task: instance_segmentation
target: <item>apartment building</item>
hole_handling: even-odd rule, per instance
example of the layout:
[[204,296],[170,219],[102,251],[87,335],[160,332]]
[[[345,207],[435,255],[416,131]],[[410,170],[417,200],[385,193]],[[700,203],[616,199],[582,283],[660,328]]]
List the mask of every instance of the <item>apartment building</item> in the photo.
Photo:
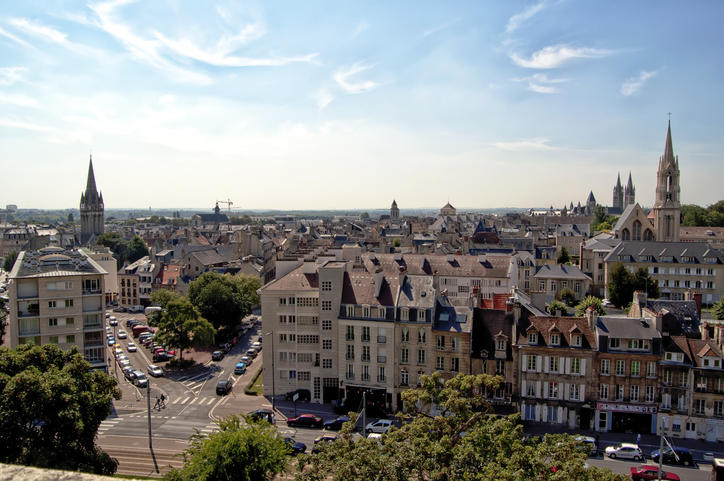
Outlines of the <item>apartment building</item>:
[[604,298],[606,285],[605,268],[605,258],[617,244],[621,242],[619,239],[610,238],[610,234],[607,238],[605,233],[590,239],[589,239],[582,244],[580,250],[580,261],[579,265],[583,273],[590,277],[591,281],[589,292],[593,295]]
[[[496,309],[474,309],[473,314],[473,324],[472,328],[470,352],[471,374],[485,374],[499,376],[503,378],[500,388],[492,393],[488,393],[488,397],[493,405],[494,411],[499,414],[509,414],[517,411],[518,406],[513,404],[514,397],[519,394],[518,385],[518,364],[514,355],[515,335],[515,326],[520,320],[520,313],[524,310],[520,307],[511,311]],[[517,310],[518,320],[515,314]]]
[[441,372],[443,379],[449,379],[460,373],[471,374],[471,343],[474,309],[470,307],[452,306],[446,297],[438,298],[432,332],[434,339],[434,370]]
[[94,368],[105,369],[104,303],[104,278],[107,272],[82,250],[68,250],[58,247],[46,247],[36,251],[22,251],[11,270],[9,287],[10,313],[6,343],[11,349],[23,344],[56,344],[65,350],[76,346]]
[[576,265],[570,265],[556,264],[554,265],[544,265],[539,267],[537,272],[533,277],[534,288],[540,292],[544,292],[546,296],[546,302],[550,302],[556,299],[560,299],[561,294],[564,289],[568,289],[574,293],[576,299],[580,301],[584,298],[589,290],[591,278],[585,274]]
[[127,308],[135,306],[150,306],[154,280],[160,269],[156,263],[152,262],[149,256],[144,257],[122,268],[117,275],[120,286],[119,306]]

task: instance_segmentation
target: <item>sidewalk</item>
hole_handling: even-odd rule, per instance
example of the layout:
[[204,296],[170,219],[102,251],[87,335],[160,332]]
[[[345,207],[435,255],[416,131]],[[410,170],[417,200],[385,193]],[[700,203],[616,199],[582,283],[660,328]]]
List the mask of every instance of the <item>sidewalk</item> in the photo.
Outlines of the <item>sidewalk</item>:
[[[577,434],[594,437],[599,440],[599,450],[603,450],[607,446],[624,442],[631,443],[636,443],[637,434],[633,434],[609,432],[598,432],[587,430],[570,430],[562,425],[524,421],[524,433],[542,436],[547,433],[554,434]],[[704,459],[704,453],[712,453],[714,457],[724,457],[724,443],[699,440],[668,437],[672,445],[689,449],[694,459],[699,462],[711,462]],[[660,439],[658,435],[642,434],[639,445],[645,455],[649,455],[653,451],[659,449]]]

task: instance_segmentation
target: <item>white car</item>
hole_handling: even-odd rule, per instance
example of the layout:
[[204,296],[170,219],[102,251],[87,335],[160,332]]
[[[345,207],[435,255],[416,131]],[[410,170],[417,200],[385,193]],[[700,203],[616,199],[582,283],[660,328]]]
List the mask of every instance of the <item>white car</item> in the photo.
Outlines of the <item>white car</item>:
[[110,316],[109,318],[109,322],[110,326],[117,326],[118,324],[117,318],[113,316]]
[[118,333],[117,337],[120,339],[125,339],[127,338],[127,334],[126,331],[122,330],[119,330]]
[[119,364],[123,370],[124,367],[130,367],[131,365],[131,364],[130,360],[126,359],[121,359],[120,361],[119,359]]
[[384,419],[380,419],[380,420],[368,423],[365,429],[365,433],[373,433],[384,434],[389,431],[393,424],[393,420]]
[[602,302],[602,306],[605,307],[613,307],[613,305],[609,299],[603,299]]
[[612,459],[620,458],[623,459],[632,459],[636,461],[639,461],[644,459],[642,451],[637,444],[627,443],[622,443],[615,446],[610,446],[605,449],[605,454]]
[[374,440],[376,440],[378,444],[382,445],[382,437],[383,435],[379,433],[377,433],[371,432],[367,437],[367,439]]
[[137,350],[136,344],[132,342],[128,342],[127,349],[130,352],[136,352]]
[[164,375],[164,373],[162,369],[158,366],[154,365],[148,365],[148,366],[147,370],[150,375],[156,377],[160,377]]
[[257,351],[261,351],[262,347],[262,345],[259,341],[252,343],[251,347],[255,349]]

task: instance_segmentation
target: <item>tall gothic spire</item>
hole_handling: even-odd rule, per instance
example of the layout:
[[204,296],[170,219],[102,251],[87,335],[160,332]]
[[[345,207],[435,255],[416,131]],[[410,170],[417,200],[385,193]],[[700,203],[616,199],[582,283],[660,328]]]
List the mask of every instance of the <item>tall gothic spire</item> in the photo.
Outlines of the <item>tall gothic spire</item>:
[[632,176],[630,171],[629,174],[627,185],[626,187],[627,191],[633,191]]
[[97,191],[92,161],[92,154],[90,157],[88,173],[87,180],[87,184],[85,194],[86,199],[92,198],[96,198],[98,194]]
[[675,165],[675,160],[672,143],[670,123],[669,119],[668,126],[666,140],[665,150],[663,158],[663,163],[664,167],[671,165]]
[[619,171],[617,178],[617,182],[616,187],[620,188],[622,186],[621,184],[620,177],[620,173]]

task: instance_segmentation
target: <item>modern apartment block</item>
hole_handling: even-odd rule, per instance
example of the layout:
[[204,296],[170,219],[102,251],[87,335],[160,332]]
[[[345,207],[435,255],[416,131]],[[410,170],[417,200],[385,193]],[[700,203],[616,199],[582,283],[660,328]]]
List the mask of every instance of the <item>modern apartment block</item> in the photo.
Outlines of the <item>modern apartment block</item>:
[[105,368],[104,303],[104,278],[107,272],[82,250],[68,250],[58,247],[46,247],[37,251],[22,251],[10,273],[9,295],[10,301],[10,313],[6,343],[11,349],[23,344],[57,344],[64,349],[76,347],[95,368]]

